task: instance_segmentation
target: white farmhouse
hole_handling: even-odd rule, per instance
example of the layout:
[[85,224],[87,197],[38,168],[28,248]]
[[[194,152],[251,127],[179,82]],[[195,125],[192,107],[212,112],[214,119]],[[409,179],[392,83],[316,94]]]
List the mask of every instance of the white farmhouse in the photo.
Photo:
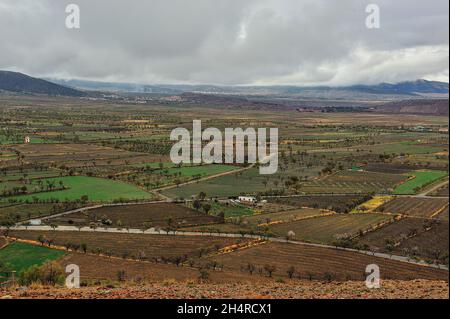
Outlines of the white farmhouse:
[[43,222],[39,219],[33,219],[35,220],[30,220],[30,225],[33,226],[40,226],[42,223]]
[[251,196],[239,196],[238,199],[240,202],[255,203],[257,201],[255,197]]

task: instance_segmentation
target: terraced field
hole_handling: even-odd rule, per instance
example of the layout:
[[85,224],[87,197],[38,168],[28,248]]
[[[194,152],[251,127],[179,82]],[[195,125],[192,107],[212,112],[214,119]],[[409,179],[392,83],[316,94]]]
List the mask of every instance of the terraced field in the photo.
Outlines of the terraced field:
[[33,218],[40,217],[76,208],[78,205],[70,203],[60,204],[41,204],[37,203],[35,204],[19,204],[9,205],[4,207],[0,207],[0,221],[10,218],[16,221]]
[[365,194],[373,192],[376,193],[387,193],[398,184],[407,179],[404,175],[396,174],[380,173],[361,171],[363,172],[355,171],[344,171],[333,175],[331,175],[319,180],[305,183],[301,188],[301,191],[309,194],[318,193],[330,193],[343,194],[347,193],[354,194]]
[[[125,280],[139,282],[165,282],[170,283],[175,281],[182,282],[196,282],[200,272],[195,268],[178,266],[171,264],[125,260],[118,258],[111,258],[100,256],[95,256],[78,253],[71,253],[61,259],[60,263],[64,266],[71,264],[75,264],[80,266],[81,272],[81,281],[90,282],[101,280],[113,281],[117,281],[117,273],[120,271],[125,271]],[[209,282],[218,283],[240,283],[249,281],[256,282],[267,282],[269,278],[257,278],[244,273],[232,271],[215,271],[209,270]]]
[[185,236],[126,234],[122,234],[110,233],[92,232],[40,231],[11,231],[9,236],[36,241],[40,235],[53,240],[55,245],[62,246],[69,242],[75,244],[85,243],[88,247],[88,251],[109,254],[119,257],[125,256],[135,258],[145,256],[147,260],[162,259],[168,259],[178,257],[197,257],[208,252],[213,252],[220,248],[231,245],[242,240],[241,239]]
[[377,211],[388,213],[408,215],[409,216],[429,218],[443,210],[449,203],[448,199],[419,198],[411,198],[399,197],[401,198],[396,198],[386,203],[378,208]]
[[47,222],[59,225],[69,225],[86,226],[92,223],[99,223],[102,219],[111,221],[111,227],[119,227],[142,228],[145,222],[152,227],[160,227],[167,228],[170,222],[170,227],[184,227],[196,225],[200,225],[214,223],[218,221],[217,217],[203,214],[183,206],[169,203],[154,203],[150,204],[129,205],[113,206],[107,206],[100,208],[54,218]]
[[[448,221],[432,221],[414,218],[405,218],[380,229],[374,232],[369,233],[360,238],[360,242],[367,245],[375,250],[385,252],[392,252],[403,255],[412,256],[417,256],[429,259],[433,257],[433,252],[440,251],[443,258],[446,253],[448,258],[449,243],[448,242],[449,231],[448,226]],[[449,261],[442,260],[438,262],[444,263]]]
[[368,264],[378,264],[382,279],[415,279],[422,278],[447,280],[448,272],[411,264],[389,260],[366,255],[332,249],[292,244],[269,243],[223,255],[209,258],[223,264],[225,269],[246,272],[249,264],[255,266],[255,272],[253,276],[257,277],[261,269],[263,277],[268,275],[263,268],[267,265],[275,267],[272,277],[288,277],[287,272],[290,267],[294,267],[297,273],[296,277],[308,279],[325,280],[330,277],[334,280],[366,280],[365,269]]
[[282,224],[270,226],[270,231],[281,237],[286,237],[289,231],[293,231],[295,234],[294,239],[320,243],[325,243],[330,244],[338,238],[355,235],[361,230],[369,229],[379,224],[389,221],[392,217],[379,214],[346,214],[342,215],[335,215],[323,217],[319,217]]
[[326,214],[331,214],[332,212],[316,209],[304,208],[302,209],[292,209],[274,213],[269,213],[257,214],[249,216],[242,216],[240,219],[232,218],[225,223],[183,228],[183,230],[190,231],[212,232],[233,233],[238,234],[243,232],[264,235],[268,233],[268,226],[275,225],[282,223],[290,223],[297,220],[301,220],[315,217]]
[[355,207],[365,201],[365,197],[360,195],[315,195],[309,195],[305,196],[286,197],[276,198],[267,198],[271,202],[294,206],[299,207],[307,207],[314,208],[327,209],[342,213],[351,211]]

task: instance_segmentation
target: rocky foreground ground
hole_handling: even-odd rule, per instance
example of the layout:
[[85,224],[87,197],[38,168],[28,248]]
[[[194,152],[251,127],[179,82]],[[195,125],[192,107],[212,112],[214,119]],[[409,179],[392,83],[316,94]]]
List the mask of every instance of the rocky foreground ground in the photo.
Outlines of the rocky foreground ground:
[[423,299],[427,298],[438,299],[449,298],[449,282],[438,281],[414,280],[416,281],[383,281],[380,289],[368,289],[363,282],[326,283],[305,281],[306,282],[287,283],[255,284],[207,284],[177,283],[134,285],[127,285],[116,287],[86,287],[71,290],[63,288],[35,287],[31,288],[18,287],[6,289],[0,289],[0,299],[14,299],[18,298],[35,299],[136,299],[214,299],[225,298],[248,299],[312,299],[316,298],[339,299],[395,299],[416,298]]

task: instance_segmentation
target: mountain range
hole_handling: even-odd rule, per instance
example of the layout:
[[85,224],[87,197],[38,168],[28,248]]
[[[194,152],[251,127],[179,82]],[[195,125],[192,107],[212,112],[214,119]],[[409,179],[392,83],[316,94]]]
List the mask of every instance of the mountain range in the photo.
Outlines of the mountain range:
[[394,84],[388,83],[383,83],[375,85],[357,85],[337,87],[323,86],[311,87],[289,86],[230,86],[208,85],[187,85],[165,84],[152,85],[131,83],[119,83],[78,80],[44,79],[35,78],[18,72],[0,71],[0,91],[12,92],[23,94],[41,94],[55,96],[63,96],[82,97],[97,92],[134,93],[145,93],[177,95],[185,93],[193,93],[215,95],[271,96],[277,98],[286,98],[296,99],[300,98],[350,100],[388,100],[421,99],[428,97],[448,98],[449,84],[444,82],[421,80],[403,82]]
[[12,92],[22,94],[39,94],[53,96],[66,96],[81,97],[87,95],[85,92],[50,82],[45,80],[32,77],[18,72],[2,71],[0,69],[0,91]]

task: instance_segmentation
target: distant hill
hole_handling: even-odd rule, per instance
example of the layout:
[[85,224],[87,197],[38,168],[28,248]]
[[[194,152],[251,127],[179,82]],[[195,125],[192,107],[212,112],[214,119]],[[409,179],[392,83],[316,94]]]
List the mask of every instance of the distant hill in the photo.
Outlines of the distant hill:
[[80,97],[87,95],[84,92],[67,87],[44,80],[36,78],[31,77],[22,73],[6,71],[0,71],[0,91],[5,91],[10,92],[30,94],[41,94],[55,96],[67,96]]
[[416,114],[439,115],[449,115],[449,99],[423,99],[421,100],[411,100],[397,101],[381,105],[376,108],[378,111],[390,113],[407,114]]
[[157,84],[153,85],[133,83],[123,83],[101,82],[78,80],[69,80],[49,79],[50,81],[61,85],[73,87],[86,90],[122,92],[166,94],[199,93],[217,95],[229,94],[234,95],[244,95],[248,96],[257,95],[266,95],[299,98],[344,99],[369,100],[373,99],[380,100],[401,100],[411,98],[435,97],[432,95],[438,95],[442,98],[446,98],[449,91],[449,83],[421,80],[403,82],[394,84],[388,83],[384,83],[373,85],[359,85],[335,87],[325,86],[308,87],[284,85],[274,86],[231,86],[209,85],[191,85]]
[[357,85],[348,87],[348,89],[366,92],[366,93],[385,94],[449,94],[449,84],[447,83],[434,81],[420,80],[415,81],[401,82],[396,84],[384,83],[369,86],[367,85]]

